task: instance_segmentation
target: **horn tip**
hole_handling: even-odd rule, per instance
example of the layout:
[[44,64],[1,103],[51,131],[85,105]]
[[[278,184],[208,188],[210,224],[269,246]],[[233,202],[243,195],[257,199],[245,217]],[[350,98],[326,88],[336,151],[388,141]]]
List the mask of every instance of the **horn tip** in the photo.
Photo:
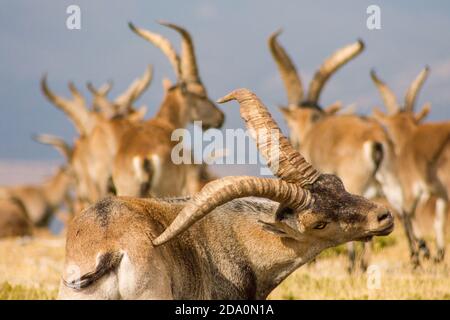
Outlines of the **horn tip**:
[[220,104],[223,103],[228,102],[232,100],[238,100],[242,99],[246,97],[255,96],[251,90],[245,88],[241,88],[233,91],[227,95],[217,100],[216,102]]
[[87,89],[93,94],[95,94],[96,89],[95,88],[92,82],[90,81],[89,80],[86,84]]
[[234,92],[231,92],[231,93],[223,97],[222,97],[215,101],[220,104],[228,102],[235,99],[234,94]]
[[138,30],[136,26],[130,21],[128,22],[128,26],[133,32],[138,33]]
[[278,28],[277,30],[270,34],[269,39],[275,39],[283,32],[283,28]]
[[42,76],[40,82],[42,88],[46,87],[47,86],[47,82],[48,74],[46,71]]
[[155,21],[157,22],[157,23],[164,26],[171,28],[175,26],[174,24],[167,21],[165,20],[159,19]]
[[40,135],[36,133],[32,133],[31,135],[31,139],[36,142],[40,142],[39,139],[39,137]]
[[73,81],[69,81],[68,84],[69,89],[75,89],[75,85]]
[[365,44],[365,43],[362,38],[358,38],[357,41],[359,45],[361,48],[362,49],[364,49],[366,45]]

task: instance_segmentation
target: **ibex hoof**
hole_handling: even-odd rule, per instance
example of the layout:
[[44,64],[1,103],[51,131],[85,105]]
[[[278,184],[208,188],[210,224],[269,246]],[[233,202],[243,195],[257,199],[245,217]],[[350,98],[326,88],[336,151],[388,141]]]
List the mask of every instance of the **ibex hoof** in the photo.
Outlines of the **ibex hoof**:
[[411,255],[411,262],[413,269],[418,269],[416,268],[420,267],[420,262],[418,253],[414,253],[412,254]]
[[434,259],[435,264],[436,263],[440,263],[443,262],[445,254],[445,249],[438,249],[436,256]]
[[425,259],[429,259],[431,255],[430,252],[426,243],[422,238],[418,243],[419,249]]

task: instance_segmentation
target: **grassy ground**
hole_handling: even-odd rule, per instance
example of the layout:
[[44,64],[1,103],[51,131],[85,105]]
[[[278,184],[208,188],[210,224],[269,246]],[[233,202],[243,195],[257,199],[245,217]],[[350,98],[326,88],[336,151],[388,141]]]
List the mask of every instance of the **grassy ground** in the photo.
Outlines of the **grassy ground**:
[[60,277],[63,265],[65,240],[61,237],[54,237],[44,233],[38,233],[34,239],[8,239],[0,240],[0,299],[54,299],[57,294]]
[[403,233],[397,229],[394,234],[387,237],[376,239],[370,262],[369,268],[367,273],[358,272],[350,276],[346,270],[347,261],[344,247],[337,249],[331,249],[323,253],[315,262],[300,268],[289,277],[277,288],[270,294],[270,299],[450,299],[450,260],[448,254],[444,264],[437,265],[430,261],[425,261],[420,268],[413,270],[409,263],[409,251]]
[[[397,227],[391,236],[376,239],[371,260],[371,267],[368,273],[358,273],[351,276],[346,272],[347,263],[345,246],[330,249],[322,253],[315,263],[310,264],[299,269],[288,278],[270,295],[270,299],[450,299],[450,252],[447,253],[445,264],[436,265],[430,261],[424,262],[421,268],[414,270],[409,266],[409,253],[403,232],[397,223]],[[54,237],[44,233],[40,233],[33,239],[14,239],[0,240],[0,299],[54,299],[57,293],[63,261],[64,251],[64,239],[60,237]],[[425,230],[431,230],[430,221],[425,221]],[[433,238],[428,238],[432,251],[434,252]],[[447,243],[450,243],[450,232],[447,232]]]

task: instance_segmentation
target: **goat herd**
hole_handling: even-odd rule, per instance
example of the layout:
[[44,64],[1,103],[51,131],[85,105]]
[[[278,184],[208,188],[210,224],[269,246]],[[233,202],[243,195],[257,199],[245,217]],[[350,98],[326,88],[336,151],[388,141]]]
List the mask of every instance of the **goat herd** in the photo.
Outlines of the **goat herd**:
[[[163,35],[129,25],[133,32],[160,49],[169,60],[176,74],[176,84],[164,79],[164,99],[153,119],[144,120],[146,108],[135,108],[135,102],[149,86],[153,75],[151,66],[122,94],[113,100],[107,97],[112,84],[106,84],[98,88],[87,85],[93,97],[91,108],[73,83],[69,84],[71,98],[60,97],[50,89],[46,75],[41,80],[42,93],[72,121],[79,134],[72,146],[52,135],[37,135],[35,140],[56,147],[67,160],[54,176],[40,186],[0,187],[0,237],[29,236],[35,227],[47,226],[50,219],[64,204],[72,213],[67,222],[66,256],[59,293],[61,299],[264,299],[288,275],[327,248],[348,243],[351,269],[356,265],[352,241],[362,241],[366,246],[372,237],[390,234],[394,227],[394,217],[387,208],[368,199],[382,194],[397,214],[408,240],[412,264],[417,267],[423,259],[432,258],[438,263],[443,261],[445,250],[445,222],[447,210],[450,164],[450,122],[431,123],[423,121],[431,107],[428,103],[418,112],[415,106],[419,90],[428,76],[428,67],[420,72],[407,91],[403,105],[399,103],[390,88],[372,71],[371,77],[383,100],[387,113],[375,108],[371,116],[339,113],[341,106],[338,102],[324,109],[319,102],[321,91],[332,74],[363,51],[365,45],[360,41],[340,49],[323,62],[306,91],[292,61],[278,40],[279,32],[270,35],[268,44],[285,86],[289,103],[280,109],[290,131],[290,141],[283,135],[268,110],[255,94],[246,89],[238,89],[218,100],[220,104],[235,100],[239,103],[241,116],[257,146],[275,177],[229,176],[216,179],[205,164],[174,164],[170,157],[175,144],[171,137],[172,131],[201,120],[203,130],[222,127],[225,115],[209,97],[200,77],[191,36],[184,28],[170,23],[160,23],[180,34],[182,43],[180,56]],[[435,226],[436,249],[431,253],[414,218],[417,205],[432,195],[436,197]]]

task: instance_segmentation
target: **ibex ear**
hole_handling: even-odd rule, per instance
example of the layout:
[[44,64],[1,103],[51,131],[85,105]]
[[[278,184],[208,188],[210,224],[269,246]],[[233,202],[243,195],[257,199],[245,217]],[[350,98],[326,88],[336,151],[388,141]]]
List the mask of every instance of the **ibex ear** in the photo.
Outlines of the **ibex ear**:
[[167,78],[163,78],[162,82],[163,88],[165,93],[167,93],[169,89],[173,86],[172,82]]
[[384,119],[386,115],[384,113],[379,107],[374,107],[372,111],[372,115],[375,119],[380,120]]
[[138,122],[143,120],[147,112],[147,106],[142,106],[137,110],[129,115],[128,118],[130,121],[134,122]]
[[428,103],[425,103],[421,110],[417,113],[415,115],[416,122],[420,122],[428,115],[431,110],[431,103],[427,102]]
[[337,101],[335,102],[324,109],[325,113],[329,115],[332,115],[338,112],[342,109],[343,105],[341,101]]

